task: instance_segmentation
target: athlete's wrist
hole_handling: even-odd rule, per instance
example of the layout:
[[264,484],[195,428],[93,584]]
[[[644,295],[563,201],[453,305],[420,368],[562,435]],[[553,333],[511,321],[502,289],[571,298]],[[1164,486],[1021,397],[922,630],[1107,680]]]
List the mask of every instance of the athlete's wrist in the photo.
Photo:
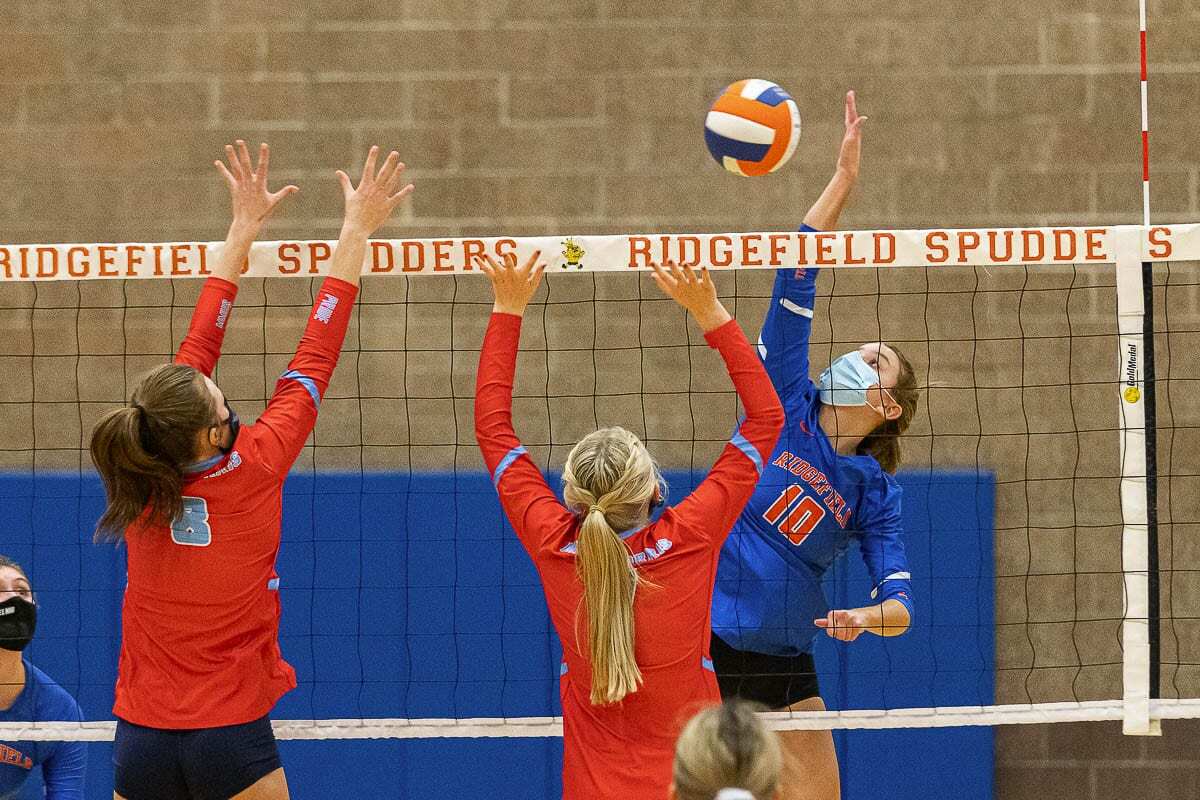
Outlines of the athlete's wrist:
[[704,333],[709,333],[721,327],[732,320],[732,316],[721,303],[717,302],[712,306],[701,309],[692,310],[693,315]]

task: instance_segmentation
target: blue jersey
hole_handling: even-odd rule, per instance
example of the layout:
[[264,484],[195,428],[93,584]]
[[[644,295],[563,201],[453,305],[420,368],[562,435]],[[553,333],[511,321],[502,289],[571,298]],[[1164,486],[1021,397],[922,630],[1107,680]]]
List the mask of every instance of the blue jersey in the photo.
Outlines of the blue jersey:
[[[85,742],[53,742],[9,741],[0,743],[0,800],[18,797],[20,789],[33,770],[41,769],[46,800],[82,800],[84,796],[84,780],[87,758]],[[75,699],[43,672],[25,660],[25,686],[9,709],[0,711],[0,722],[65,721],[82,721],[82,713]]]
[[820,393],[809,377],[808,353],[817,273],[815,269],[779,270],[759,342],[759,352],[784,407],[788,422],[754,492],[724,544],[718,568],[712,615],[713,632],[735,649],[785,656],[811,652],[817,629],[812,620],[826,616],[829,607],[820,584],[825,571],[856,541],[874,583],[870,603],[896,598],[912,612],[910,578],[902,539],[900,487],[870,455],[839,455],[819,425]]

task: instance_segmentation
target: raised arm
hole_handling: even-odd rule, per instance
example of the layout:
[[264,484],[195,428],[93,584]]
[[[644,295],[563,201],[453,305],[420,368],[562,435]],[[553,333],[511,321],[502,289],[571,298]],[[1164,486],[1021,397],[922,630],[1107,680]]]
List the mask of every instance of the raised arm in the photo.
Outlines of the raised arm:
[[413,191],[411,183],[400,188],[404,166],[395,151],[391,152],[382,167],[376,172],[377,147],[371,147],[359,186],[355,188],[346,173],[338,171],[345,198],[345,218],[329,274],[322,283],[294,358],[279,380],[267,408],[255,424],[263,433],[264,457],[268,465],[281,475],[289,470],[315,425],[319,406],[338,360],[356,296],[368,239],[390,216],[402,199]]
[[857,180],[860,166],[862,125],[868,118],[857,113],[855,91],[849,91],[846,96],[844,118],[845,128],[834,175],[820,196],[804,217],[804,225],[816,230],[830,230],[836,227],[841,212]]
[[543,274],[545,264],[537,264],[538,252],[519,268],[511,255],[500,264],[488,257],[478,264],[491,281],[495,296],[493,311],[481,350],[477,378],[475,408],[475,434],[488,471],[507,517],[526,549],[535,559],[545,546],[549,536],[569,520],[570,513],[558,500],[516,435],[512,421],[512,393],[523,313]]
[[[814,268],[777,270],[773,293],[759,339],[759,352],[776,389],[785,400],[809,384],[809,346],[818,270]],[[845,108],[845,131],[834,175],[806,215],[800,231],[821,231],[835,229],[839,216],[857,180],[860,161],[862,124],[868,119],[857,114],[854,91],[847,93]]]
[[689,269],[655,267],[655,278],[660,287],[694,316],[704,332],[706,341],[720,353],[746,412],[745,418],[703,482],[673,510],[691,529],[710,535],[715,545],[721,543],[753,492],[784,424],[784,412],[769,377],[737,324],[717,298],[716,291],[706,270],[698,277]]
[[176,356],[176,362],[190,365],[210,376],[220,355],[223,338],[235,298],[241,269],[262,226],[282,200],[298,190],[297,186],[289,185],[274,193],[268,191],[269,146],[265,143],[260,145],[259,164],[253,168],[245,142],[237,139],[236,146],[226,145],[225,150],[228,166],[220,161],[213,162],[229,187],[231,199],[232,221],[211,276],[202,289],[186,336]]

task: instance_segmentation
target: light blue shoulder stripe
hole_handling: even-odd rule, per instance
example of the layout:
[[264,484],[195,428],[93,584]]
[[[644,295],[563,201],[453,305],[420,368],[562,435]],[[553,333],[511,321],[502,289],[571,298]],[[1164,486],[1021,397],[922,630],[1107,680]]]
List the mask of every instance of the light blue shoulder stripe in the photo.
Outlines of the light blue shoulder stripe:
[[757,472],[761,477],[764,468],[762,458],[756,448],[743,436],[739,429],[730,440],[731,445],[732,444],[744,453],[753,463]]
[[527,452],[523,445],[518,445],[509,451],[498,465],[493,476],[493,483],[497,488],[503,474],[512,464],[518,458]]
[[287,370],[280,378],[294,380],[301,384],[308,392],[312,398],[315,406],[319,409],[321,398],[315,381],[310,377],[295,370]]
[[715,668],[713,662],[710,658],[706,658],[702,657],[701,662],[702,668],[715,673]]
[[198,474],[206,471],[217,465],[220,461],[226,457],[226,453],[218,453],[206,460],[190,464],[183,468],[183,473],[189,475]]

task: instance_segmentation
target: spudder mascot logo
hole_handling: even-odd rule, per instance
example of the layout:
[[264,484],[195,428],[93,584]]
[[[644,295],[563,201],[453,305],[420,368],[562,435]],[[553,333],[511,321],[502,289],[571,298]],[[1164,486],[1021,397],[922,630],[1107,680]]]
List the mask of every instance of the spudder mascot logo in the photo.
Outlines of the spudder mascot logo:
[[573,238],[568,237],[563,243],[564,249],[562,254],[565,259],[563,269],[573,268],[578,269],[583,269],[582,259],[586,252]]

